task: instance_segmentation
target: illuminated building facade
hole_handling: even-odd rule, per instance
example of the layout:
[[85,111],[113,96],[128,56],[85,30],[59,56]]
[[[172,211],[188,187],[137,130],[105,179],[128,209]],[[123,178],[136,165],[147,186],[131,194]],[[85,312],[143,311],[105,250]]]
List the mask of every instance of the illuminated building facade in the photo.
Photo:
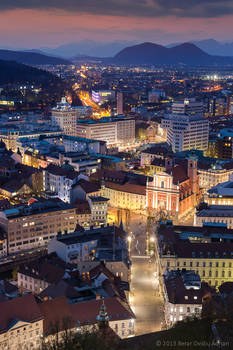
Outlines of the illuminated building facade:
[[222,226],[226,225],[227,228],[232,229],[233,229],[233,206],[229,205],[212,205],[208,206],[203,204],[204,205],[200,207],[202,208],[197,209],[194,218],[194,226],[198,226],[202,227],[204,223],[214,223],[212,224],[218,223],[224,225]]
[[167,130],[167,141],[169,145],[171,145],[173,152],[179,152],[187,150],[195,149],[200,150],[205,150],[208,148],[209,130],[209,124],[208,120],[203,117],[203,104],[192,99],[186,99],[181,102],[177,102],[173,103],[172,108],[172,114],[166,116],[162,121],[162,127]]
[[52,109],[51,122],[52,120],[52,126],[58,128],[63,131],[65,135],[73,136],[77,136],[76,133],[76,128],[77,120],[83,118],[89,117],[92,113],[92,107],[88,106],[80,107],[71,107],[71,104],[67,102],[66,98],[63,97],[60,103],[56,104],[58,105]]
[[115,91],[111,90],[97,90],[99,91],[92,90],[92,99],[95,103],[100,104],[110,101],[115,99]]
[[167,141],[169,145],[171,145],[173,152],[180,152],[193,149],[201,150],[205,150],[208,148],[209,128],[209,121],[201,116],[195,115],[191,116],[187,115],[177,115],[173,114],[165,117],[162,121],[162,127],[167,129]]
[[38,247],[42,247],[46,245],[50,239],[54,237],[59,232],[64,233],[74,231],[77,221],[75,210],[76,209],[68,204],[62,202],[49,200],[50,201],[38,202],[34,202],[29,205],[27,205],[6,210],[0,212],[0,226],[4,231],[8,238],[8,254],[15,253],[21,251],[33,249]]
[[199,177],[197,173],[197,160],[194,156],[190,156],[188,160],[184,160],[181,164],[176,164],[173,166],[171,159],[167,158],[165,161],[166,172],[157,173],[153,176],[153,180],[147,182],[146,192],[147,200],[146,205],[149,210],[164,211],[172,216],[182,216],[192,209],[193,209],[197,202],[199,193]]
[[220,183],[226,182],[229,180],[229,176],[233,173],[233,163],[231,167],[230,168],[230,164],[224,165],[223,166],[219,163],[216,163],[216,164],[207,169],[201,169],[200,167],[198,168],[199,180],[200,187],[205,189],[206,190],[210,189],[210,188],[219,184]]
[[216,224],[206,224],[202,227],[184,226],[173,226],[171,222],[166,223],[168,224],[161,224],[158,229],[157,250],[159,258],[158,263],[161,275],[165,274],[167,270],[175,270],[179,269],[194,270],[200,277],[202,281],[206,282],[210,285],[218,287],[225,282],[232,281],[233,272],[232,267],[233,269],[233,239],[232,241],[233,230],[227,229],[225,226]]
[[114,118],[106,117],[96,121],[92,120],[79,120],[77,124],[77,136],[97,140],[101,140],[106,141],[108,146],[112,145],[116,146],[120,144],[133,143],[135,140],[135,118],[119,117]]
[[190,99],[185,99],[182,101],[177,101],[172,104],[172,114],[177,115],[202,115],[203,113],[203,103],[197,101],[193,98]]

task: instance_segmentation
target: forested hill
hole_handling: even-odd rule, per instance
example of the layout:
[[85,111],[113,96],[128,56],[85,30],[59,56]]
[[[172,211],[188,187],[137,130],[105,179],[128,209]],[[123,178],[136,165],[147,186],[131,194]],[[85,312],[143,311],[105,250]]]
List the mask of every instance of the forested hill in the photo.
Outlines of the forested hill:
[[0,60],[0,85],[9,84],[14,84],[21,83],[28,84],[35,83],[44,85],[50,82],[59,82],[60,80],[58,77],[48,72],[29,66],[12,61]]
[[18,51],[4,50],[0,49],[0,60],[15,61],[19,63],[22,63],[32,65],[66,65],[71,63],[68,60],[61,58],[49,56],[40,53],[30,52]]

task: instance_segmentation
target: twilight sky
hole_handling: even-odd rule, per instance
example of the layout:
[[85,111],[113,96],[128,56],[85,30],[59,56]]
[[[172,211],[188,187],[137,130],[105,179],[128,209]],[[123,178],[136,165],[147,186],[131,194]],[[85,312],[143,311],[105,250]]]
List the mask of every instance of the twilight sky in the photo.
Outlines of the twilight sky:
[[218,40],[233,40],[232,34],[233,22],[233,0],[227,0],[0,0],[0,46],[37,48],[43,46],[55,47],[67,43],[87,39],[100,41],[127,40],[133,40],[138,42],[151,41],[163,44],[167,44],[171,42],[214,38]]

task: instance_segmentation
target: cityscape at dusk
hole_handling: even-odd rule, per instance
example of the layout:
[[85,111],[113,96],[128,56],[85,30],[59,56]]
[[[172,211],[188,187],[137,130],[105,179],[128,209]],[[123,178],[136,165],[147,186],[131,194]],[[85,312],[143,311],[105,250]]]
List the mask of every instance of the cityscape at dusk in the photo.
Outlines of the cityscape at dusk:
[[122,1],[72,0],[0,1],[0,300],[0,350],[138,350],[175,349],[182,350],[233,349],[233,38],[233,4],[231,0],[126,0]]

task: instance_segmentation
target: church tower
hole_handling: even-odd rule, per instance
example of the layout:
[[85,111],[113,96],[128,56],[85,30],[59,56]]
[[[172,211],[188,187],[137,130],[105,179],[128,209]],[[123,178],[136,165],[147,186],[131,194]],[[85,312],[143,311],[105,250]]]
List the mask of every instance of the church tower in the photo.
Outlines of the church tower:
[[188,176],[190,180],[191,185],[192,193],[194,193],[195,201],[196,204],[196,196],[199,191],[199,179],[197,169],[198,159],[193,150],[188,159]]
[[96,321],[97,319],[99,329],[102,329],[108,327],[109,323],[109,319],[106,308],[104,301],[104,299],[103,299],[98,316],[96,317]]

